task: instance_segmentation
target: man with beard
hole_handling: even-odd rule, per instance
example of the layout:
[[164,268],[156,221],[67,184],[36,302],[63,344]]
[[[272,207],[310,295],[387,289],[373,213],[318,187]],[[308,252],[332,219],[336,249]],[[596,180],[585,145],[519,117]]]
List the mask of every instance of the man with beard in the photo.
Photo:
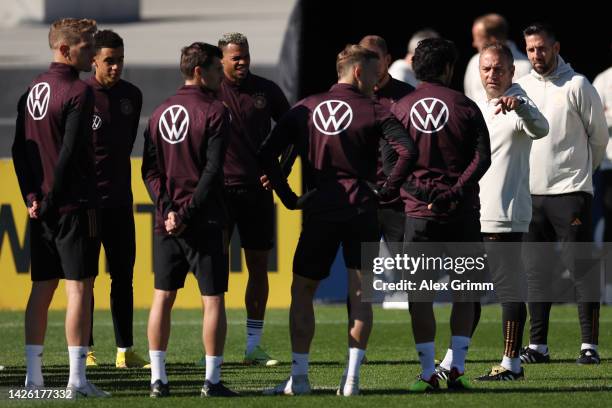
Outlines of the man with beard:
[[[595,89],[584,76],[577,73],[559,55],[560,45],[551,27],[537,22],[524,29],[527,54],[533,68],[530,74],[521,78],[518,82],[548,120],[550,127],[549,136],[534,142],[530,156],[530,188],[533,210],[529,231],[524,239],[529,242],[592,242],[592,200],[593,190],[592,175],[603,159],[608,141],[608,132],[601,101]],[[599,364],[600,360],[597,349],[599,329],[599,302],[589,298],[585,290],[592,282],[581,282],[580,276],[582,272],[576,270],[571,248],[562,252],[562,258],[567,269],[574,273],[582,340],[580,354],[577,360],[578,364]],[[546,299],[530,299],[529,310],[531,324],[529,345],[521,350],[520,357],[523,363],[548,363],[550,359],[547,341],[549,318],[552,303]],[[542,294],[548,292],[551,279],[551,265],[543,265],[541,253],[526,251],[526,268],[529,293]]]

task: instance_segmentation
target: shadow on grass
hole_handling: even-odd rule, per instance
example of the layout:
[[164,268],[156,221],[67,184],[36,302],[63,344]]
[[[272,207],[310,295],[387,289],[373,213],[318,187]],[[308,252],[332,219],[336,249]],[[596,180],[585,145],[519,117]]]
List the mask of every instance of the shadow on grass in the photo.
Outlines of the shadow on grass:
[[[587,387],[583,386],[581,387],[558,387],[536,388],[531,387],[523,388],[475,388],[468,391],[455,391],[443,389],[430,394],[466,395],[483,394],[516,394],[541,393],[545,394],[573,392],[604,392],[608,393],[612,391],[612,387]],[[361,395],[367,396],[372,395],[420,395],[408,392],[406,389],[380,389],[378,390],[366,389],[361,391]]]

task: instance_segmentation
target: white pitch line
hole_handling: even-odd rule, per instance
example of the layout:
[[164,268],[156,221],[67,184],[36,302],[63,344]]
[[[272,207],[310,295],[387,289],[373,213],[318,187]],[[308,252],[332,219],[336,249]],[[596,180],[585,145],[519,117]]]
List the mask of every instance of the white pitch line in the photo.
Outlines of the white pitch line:
[[[386,325],[409,324],[410,320],[408,316],[405,320],[394,320],[374,321],[374,325]],[[173,321],[172,326],[201,326],[202,321],[198,319],[199,320],[189,320]],[[316,324],[329,325],[345,325],[348,320],[326,320],[322,321],[316,321]],[[8,328],[23,327],[23,322],[8,322],[6,323],[0,323],[0,328]],[[578,318],[573,319],[550,319],[550,323],[578,323]],[[288,322],[265,321],[265,326],[288,326]],[[497,324],[501,323],[501,320],[486,319],[481,319],[478,324]],[[245,320],[229,320],[226,324],[234,326],[241,326],[245,324]],[[107,322],[94,323],[95,326],[102,327],[108,327],[112,326],[112,321],[105,321]],[[64,327],[64,322],[49,322],[47,326],[50,327]],[[147,321],[133,322],[133,326],[147,326]],[[612,323],[612,319],[600,319],[600,323]]]

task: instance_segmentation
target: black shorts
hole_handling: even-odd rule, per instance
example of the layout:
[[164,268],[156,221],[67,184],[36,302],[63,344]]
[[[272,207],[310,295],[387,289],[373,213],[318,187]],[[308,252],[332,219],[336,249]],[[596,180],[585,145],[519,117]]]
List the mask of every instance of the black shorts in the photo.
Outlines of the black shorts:
[[394,255],[401,252],[404,236],[405,220],[406,216],[403,210],[399,210],[395,207],[384,207],[378,209],[378,219],[382,238],[384,239],[384,243],[391,255]]
[[154,234],[154,255],[155,289],[167,291],[174,291],[183,288],[188,271],[192,271],[197,279],[201,295],[206,296],[218,295],[227,291],[229,271],[227,234],[223,228],[211,225],[186,231],[184,236],[176,237],[164,234]]
[[229,215],[228,230],[231,236],[235,226],[237,227],[242,248],[254,250],[271,250],[274,244],[275,228],[275,208],[273,200],[273,193],[259,186],[226,186],[225,191]]
[[[478,213],[465,213],[450,220],[442,222],[437,220],[406,217],[405,226],[403,252],[414,257],[420,256],[424,259],[435,258],[448,259],[454,263],[463,262],[467,259],[471,259],[472,264],[469,268],[461,266],[447,269],[427,268],[411,272],[411,279],[419,289],[424,281],[437,281],[445,272],[449,275],[449,280],[458,283],[485,282],[487,272],[485,251],[480,230],[481,226]],[[477,302],[482,295],[482,291],[472,290],[452,290],[452,300],[462,302]],[[436,290],[418,290],[408,292],[410,302],[427,302],[434,301]],[[476,267],[474,261],[478,258],[482,267]]]
[[98,272],[98,258],[100,243],[99,239],[97,214],[96,210],[90,210],[82,209],[63,214],[58,218],[39,220],[30,219],[31,236],[30,240],[31,256],[31,281],[43,281],[55,279],[81,280],[97,276]]
[[405,243],[414,242],[481,242],[481,227],[478,213],[468,213],[454,219],[448,221],[442,222],[436,220],[416,218],[407,216],[405,221],[404,240]]
[[334,221],[324,220],[312,216],[304,221],[293,262],[293,273],[314,280],[322,280],[329,276],[331,267],[338,251],[339,246],[342,245],[344,259],[347,269],[362,269],[361,248],[362,243],[371,242],[377,243],[380,237],[379,232],[377,215],[376,211],[369,211],[344,221]]

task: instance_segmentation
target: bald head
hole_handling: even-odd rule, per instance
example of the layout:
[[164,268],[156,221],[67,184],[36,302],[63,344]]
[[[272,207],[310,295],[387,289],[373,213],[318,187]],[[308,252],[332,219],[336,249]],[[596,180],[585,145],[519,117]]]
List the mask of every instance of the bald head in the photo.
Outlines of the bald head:
[[375,35],[366,35],[360,40],[359,45],[371,50],[376,47],[381,53],[386,54],[388,53],[388,50],[386,42],[381,36]]
[[377,54],[378,58],[378,85],[383,85],[385,82],[388,75],[388,68],[391,62],[391,56],[389,55],[386,41],[381,37],[377,35],[365,35],[359,43],[360,46]]
[[505,43],[508,38],[508,24],[506,19],[502,16],[498,14],[493,13],[491,14],[487,14],[479,17],[475,20],[472,28],[473,42],[473,46],[480,52],[486,44],[498,42],[501,43]]

